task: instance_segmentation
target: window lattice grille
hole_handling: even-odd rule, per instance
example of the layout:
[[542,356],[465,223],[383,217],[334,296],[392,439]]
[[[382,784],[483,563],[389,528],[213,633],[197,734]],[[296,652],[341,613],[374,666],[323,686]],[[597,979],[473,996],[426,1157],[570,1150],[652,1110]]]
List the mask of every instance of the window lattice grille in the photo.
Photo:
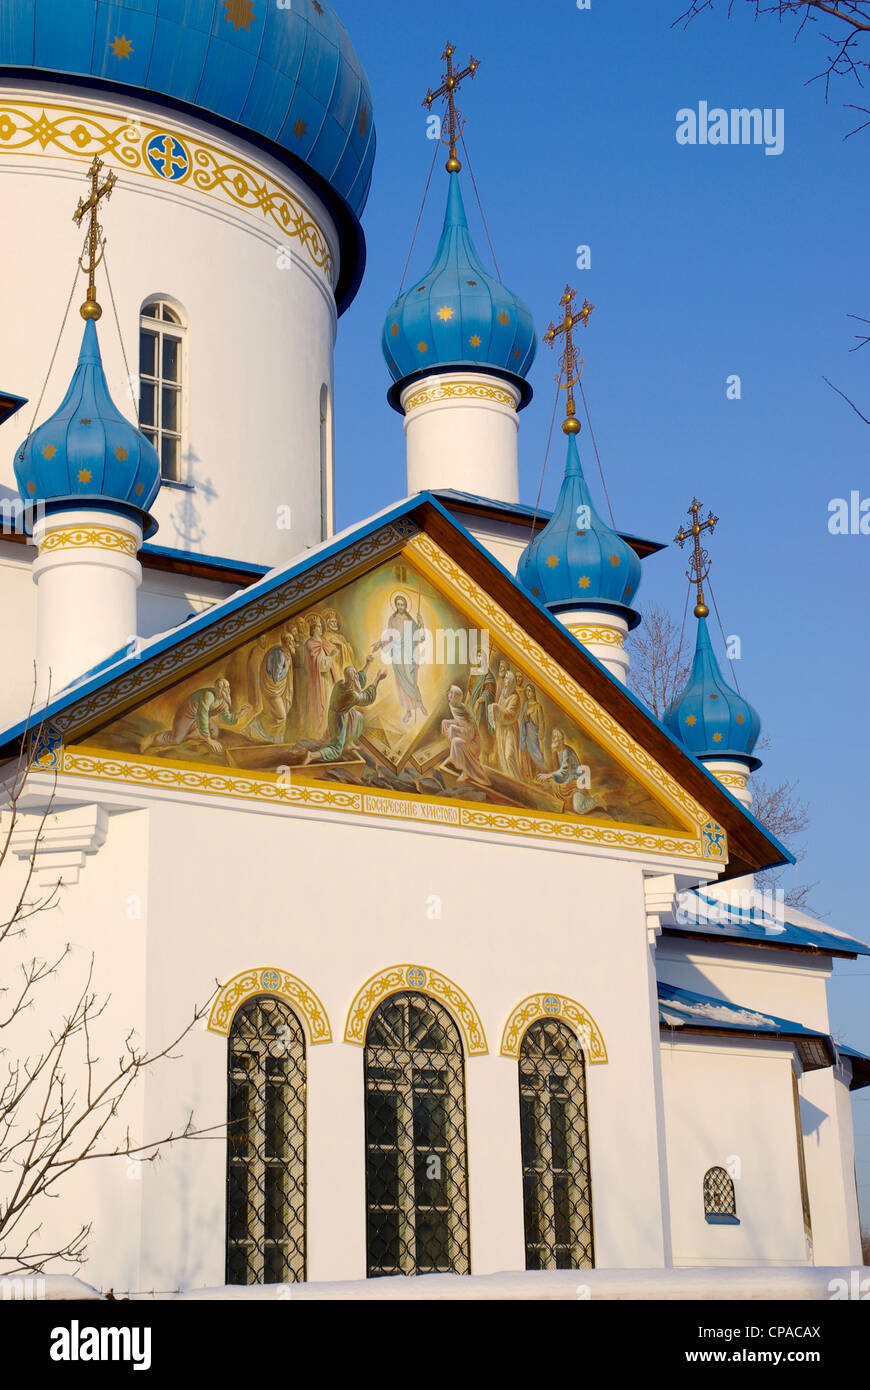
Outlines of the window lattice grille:
[[456,1025],[446,1010],[426,996],[407,991],[384,1000],[369,1021],[365,1049],[366,1129],[367,1276],[441,1272],[468,1273],[470,1268],[463,1046]]
[[713,1167],[706,1172],[703,1184],[705,1216],[726,1216],[737,1217],[734,1182],[723,1167]]
[[585,1065],[580,1044],[564,1023],[547,1019],[533,1024],[524,1036],[519,1056],[519,1074],[526,1258],[526,1269],[564,1269],[594,1267],[594,1254]]
[[228,1142],[227,1175],[227,1283],[232,1284],[286,1283],[305,1279],[305,1038],[298,1018],[282,1001],[267,997],[250,1000],[235,1015],[229,1039]]
[[140,320],[139,411],[139,425],[160,456],[162,477],[165,481],[182,482],[184,340],[185,326],[176,310],[162,300],[143,307]]

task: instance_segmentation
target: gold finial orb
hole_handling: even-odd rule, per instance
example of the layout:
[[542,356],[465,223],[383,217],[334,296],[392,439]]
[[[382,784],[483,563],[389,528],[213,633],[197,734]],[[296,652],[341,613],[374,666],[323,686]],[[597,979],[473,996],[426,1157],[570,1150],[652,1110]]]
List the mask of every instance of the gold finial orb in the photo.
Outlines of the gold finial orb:
[[446,170],[451,173],[457,173],[461,171],[462,165],[458,158],[451,156],[446,163]]
[[694,616],[697,618],[706,618],[709,614],[709,610],[706,604],[701,602],[694,607]]
[[86,320],[99,320],[102,315],[102,309],[96,299],[95,292],[89,287],[86,300],[80,307],[80,313],[82,318]]
[[581,429],[581,425],[575,416],[570,416],[563,422],[562,429],[566,435],[575,435],[580,433]]

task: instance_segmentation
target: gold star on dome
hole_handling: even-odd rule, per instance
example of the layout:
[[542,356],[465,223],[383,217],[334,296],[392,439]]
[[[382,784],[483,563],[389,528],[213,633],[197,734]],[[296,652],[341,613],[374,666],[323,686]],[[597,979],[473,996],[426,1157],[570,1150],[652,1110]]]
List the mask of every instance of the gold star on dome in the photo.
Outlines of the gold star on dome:
[[425,354],[428,350],[428,344],[422,341],[418,345],[418,351]]
[[713,741],[718,742],[722,741],[722,734],[718,732],[713,735]]
[[121,462],[125,461],[128,456],[128,451],[120,445],[114,452],[117,459]]
[[515,360],[520,358],[521,353],[519,348],[518,348],[514,350],[514,354],[513,355]]
[[532,592],[533,596],[538,597],[539,597],[539,591],[537,587],[533,587]]
[[559,563],[558,557],[556,555],[552,554],[547,558],[546,563],[549,568],[553,569],[557,567]]
[[81,484],[87,484],[91,482],[92,476],[91,472],[85,468],[79,471],[77,477],[77,481]]
[[481,338],[477,335],[473,335],[470,339],[470,345],[475,348],[480,347],[481,343]]
[[445,322],[450,321],[454,315],[454,310],[448,306],[442,306],[438,312],[438,318]]
[[141,496],[144,492],[144,484],[141,482],[136,485],[135,491],[137,495]]
[[695,715],[689,715],[686,719],[686,723],[690,726],[694,726],[697,721]]
[[256,19],[253,6],[253,0],[223,0],[224,7],[226,12],[224,17],[226,21],[233,24],[236,32],[243,27],[246,31],[250,30],[251,23]]
[[27,484],[27,490],[29,495],[34,495],[36,490],[35,482],[31,480]]
[[609,558],[609,562],[613,567],[617,567],[620,563],[620,557],[616,554],[612,554]]
[[399,330],[398,324],[394,323],[391,327],[390,332],[393,337],[398,336]]
[[590,578],[587,576],[582,576],[579,581],[579,587],[585,590],[590,586],[591,582]]
[[478,282],[475,280],[468,280],[467,282],[468,286],[472,287],[476,287]]
[[303,118],[296,121],[294,128],[294,133],[297,139],[301,139],[307,132],[307,123]]
[[111,51],[116,58],[123,59],[129,59],[131,54],[134,50],[132,42],[125,37],[116,35],[110,45]]
[[506,311],[502,311],[498,316],[498,322],[503,326],[507,326],[510,322],[510,315]]
[[50,444],[44,447],[42,451],[43,456],[47,459],[50,460],[54,458],[57,452],[56,447]]
[[741,714],[736,715],[736,720],[738,724],[743,724],[745,721],[745,717]]

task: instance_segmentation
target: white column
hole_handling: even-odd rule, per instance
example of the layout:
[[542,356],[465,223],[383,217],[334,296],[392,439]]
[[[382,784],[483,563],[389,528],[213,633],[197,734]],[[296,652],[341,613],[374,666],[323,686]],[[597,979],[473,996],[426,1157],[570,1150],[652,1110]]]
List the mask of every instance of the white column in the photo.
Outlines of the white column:
[[434,488],[450,488],[508,502],[519,501],[518,461],[519,389],[502,378],[470,370],[419,379],[404,389],[400,397],[404,412],[409,495]]
[[128,517],[114,513],[81,509],[50,514],[35,521],[32,535],[39,552],[32,571],[37,588],[37,679],[40,701],[52,695],[133,639],[136,633],[136,592],[143,577],[137,554],[144,538],[140,524]]
[[747,763],[733,759],[703,758],[703,762],[708,771],[714,775],[738,802],[748,809],[752,808],[752,794],[748,784],[751,769]]
[[612,612],[593,610],[570,610],[555,615],[568,629],[608,671],[624,684],[629,672],[629,658],[625,643],[628,632],[628,624],[624,618]]

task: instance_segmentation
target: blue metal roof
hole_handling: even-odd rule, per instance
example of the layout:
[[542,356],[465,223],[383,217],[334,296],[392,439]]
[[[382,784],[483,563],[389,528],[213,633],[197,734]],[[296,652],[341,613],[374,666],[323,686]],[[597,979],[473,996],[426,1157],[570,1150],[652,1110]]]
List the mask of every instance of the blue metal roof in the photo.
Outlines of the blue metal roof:
[[760,717],[752,705],[725,682],[712,649],[706,616],[698,617],[696,650],[689,682],[682,693],[664,715],[664,724],[698,757],[732,757],[755,767],[760,766],[760,760],[750,756],[760,734]]
[[[444,226],[435,259],[423,278],[397,299],[387,314],[382,337],[382,350],[393,379],[401,385],[419,375],[456,366],[498,371],[516,379],[522,393],[520,408],[531,399],[531,390],[524,381],[535,357],[537,342],[531,313],[523,301],[484,269],[470,235],[457,172],[450,173]],[[388,398],[398,410],[395,387]]]
[[122,87],[212,114],[278,146],[325,181],[358,217],[363,212],[370,186],[376,143],[370,86],[346,30],[324,0],[150,0],[4,0],[0,9],[0,67],[91,79],[91,85]]
[[852,1065],[852,1075],[850,1085],[850,1090],[856,1090],[870,1085],[870,1057],[856,1050],[841,1043],[835,1043],[837,1053],[845,1057]]
[[523,587],[555,612],[567,609],[616,609],[633,628],[639,621],[639,616],[628,604],[636,598],[641,576],[641,562],[630,545],[602,520],[595,509],[582,469],[575,434],[569,434],[565,474],[555,509],[548,523],[530,542],[520,557],[517,575]]
[[662,928],[669,933],[758,942],[799,949],[811,949],[844,956],[870,955],[870,946],[851,936],[811,919],[805,914],[784,906],[781,912],[767,910],[762,893],[758,894],[759,904],[742,907],[706,893],[701,889],[692,889],[680,894],[674,921],[667,919]]
[[[549,613],[545,606],[526,593],[513,575],[457,521],[456,517],[430,492],[421,492],[383,511],[308,551],[290,564],[270,571],[250,586],[231,595],[178,627],[140,644],[110,665],[100,667],[97,674],[88,674],[59,694],[41,713],[40,718],[49,721],[81,699],[127,673],[143,662],[170,649],[194,633],[205,629],[274,589],[362,540],[388,523],[413,514],[423,505],[429,505],[513,588],[545,618],[556,626],[562,639],[572,642],[583,659],[594,667],[646,721],[656,725],[681,756],[693,762],[720,798],[724,797],[744,820],[756,830],[780,857],[776,862],[794,864],[794,856],[753,816],[722,785],[655,717],[649,708],[619,681]],[[33,727],[30,718],[24,717],[14,725],[0,732],[0,756]]]
[[160,488],[160,460],[152,443],[120,413],[111,398],[102,364],[95,320],[86,320],[78,362],[66,394],[58,409],[25,440],[15,455],[15,473],[21,496],[26,504],[44,503],[48,509],[116,505],[136,516],[147,535],[156,531],[156,524],[147,513]]
[[709,1031],[719,1034],[723,1032],[756,1036],[781,1036],[796,1043],[805,1070],[812,1070],[831,1065],[835,1062],[834,1044],[830,1036],[789,1020],[674,986],[658,981],[659,1023],[671,1029],[690,1031]]
[[0,391],[0,426],[4,423],[20,410],[27,402],[27,398],[23,398],[4,391]]

